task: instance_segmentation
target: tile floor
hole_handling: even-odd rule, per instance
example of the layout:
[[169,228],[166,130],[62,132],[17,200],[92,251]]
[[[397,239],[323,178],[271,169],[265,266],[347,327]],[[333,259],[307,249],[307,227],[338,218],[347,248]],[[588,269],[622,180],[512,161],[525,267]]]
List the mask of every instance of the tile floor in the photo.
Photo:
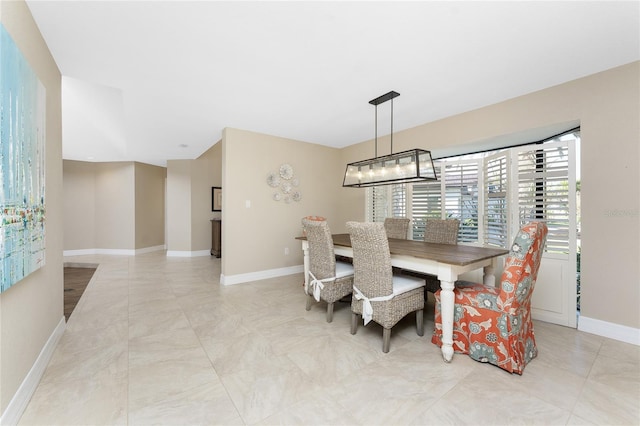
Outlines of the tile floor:
[[433,323],[433,298],[429,298],[424,337],[417,337],[413,315],[392,330],[391,351],[383,355],[381,328],[372,323],[351,336],[349,304],[338,304],[333,323],[325,323],[325,306],[319,304],[306,312],[301,274],[226,287],[219,285],[220,259],[208,258],[166,258],[163,251],[134,257],[80,256],[64,260],[100,264],[71,318],[37,390],[22,417],[20,425],[194,425],[199,424],[248,425],[408,425],[449,424],[640,425],[640,347],[542,322],[535,323],[540,354],[519,377],[458,354],[450,365],[443,362],[438,348],[429,342]]

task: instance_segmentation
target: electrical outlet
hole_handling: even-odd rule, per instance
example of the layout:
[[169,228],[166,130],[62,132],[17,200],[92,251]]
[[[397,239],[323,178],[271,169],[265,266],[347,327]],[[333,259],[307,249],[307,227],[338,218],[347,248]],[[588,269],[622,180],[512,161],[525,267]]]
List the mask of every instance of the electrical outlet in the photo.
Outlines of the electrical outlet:
[[289,255],[289,248],[287,247],[284,248],[284,253],[285,255]]

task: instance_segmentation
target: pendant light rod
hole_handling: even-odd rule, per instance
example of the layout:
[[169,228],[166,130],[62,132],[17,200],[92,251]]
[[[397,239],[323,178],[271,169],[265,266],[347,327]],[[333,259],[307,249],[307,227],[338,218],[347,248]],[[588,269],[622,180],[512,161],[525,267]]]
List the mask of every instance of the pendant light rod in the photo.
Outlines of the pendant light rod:
[[391,123],[390,144],[390,154],[393,154],[393,97],[391,100]]
[[375,153],[374,157],[376,158],[378,157],[377,152],[377,148],[378,128],[378,120],[377,107],[377,103],[375,106],[375,148],[374,153]]
[[378,121],[377,106],[380,104],[391,100],[391,132],[390,136],[391,146],[391,154],[393,154],[393,99],[401,94],[395,91],[391,91],[374,99],[368,102],[375,106],[375,158],[378,158],[377,151],[378,127]]

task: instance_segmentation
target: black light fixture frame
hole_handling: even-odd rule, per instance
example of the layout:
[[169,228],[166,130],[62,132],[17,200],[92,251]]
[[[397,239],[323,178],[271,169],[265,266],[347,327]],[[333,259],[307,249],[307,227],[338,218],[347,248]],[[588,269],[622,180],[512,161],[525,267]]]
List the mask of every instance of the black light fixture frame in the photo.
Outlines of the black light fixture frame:
[[[359,188],[385,185],[437,180],[434,166],[430,151],[419,149],[412,149],[393,154],[393,99],[401,95],[397,92],[391,91],[368,102],[375,106],[375,157],[370,159],[360,161],[347,164],[343,183],[343,187],[354,187]],[[356,182],[347,183],[347,179],[350,169],[353,173],[356,169],[361,176],[361,171],[366,174],[368,170],[373,170],[375,165],[397,164],[407,158],[416,163],[415,174],[404,177],[396,177],[388,179],[366,180],[364,182],[360,179]],[[377,152],[378,125],[377,120],[377,106],[391,99],[391,131],[390,136],[391,154],[378,157]],[[428,163],[432,172],[429,176],[423,175],[419,166],[420,162],[417,160],[424,157],[428,157]]]

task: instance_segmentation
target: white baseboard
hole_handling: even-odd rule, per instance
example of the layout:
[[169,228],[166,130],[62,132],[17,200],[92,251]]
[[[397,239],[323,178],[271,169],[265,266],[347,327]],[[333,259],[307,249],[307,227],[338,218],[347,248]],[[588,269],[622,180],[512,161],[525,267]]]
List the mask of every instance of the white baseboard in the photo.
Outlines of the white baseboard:
[[221,274],[220,279],[220,283],[224,285],[233,285],[248,282],[256,281],[271,278],[295,274],[304,272],[304,268],[302,264],[297,266],[287,267],[242,274],[231,275],[224,276],[226,275]]
[[0,425],[16,425],[19,421],[36,389],[43,375],[57,345],[65,330],[66,326],[64,315],[53,331],[27,375],[9,403],[0,420]]
[[71,256],[94,255],[116,255],[133,256],[146,253],[157,251],[165,250],[167,246],[163,245],[158,245],[160,246],[155,246],[138,249],[101,249],[95,248],[91,249],[67,250],[63,251],[63,256]]
[[129,256],[135,256],[137,250],[133,249],[96,249],[94,254],[103,255],[108,255]]
[[79,250],[67,250],[63,251],[63,256],[65,257],[74,256],[91,255],[96,254],[96,250],[94,249],[83,249]]
[[196,257],[211,256],[210,250],[188,251],[182,251],[168,250],[166,256],[169,257]]
[[578,321],[578,330],[590,333],[640,346],[640,329],[630,327],[622,325],[586,317],[581,315]]
[[166,249],[166,245],[157,245],[159,246],[155,246],[138,249],[135,250],[135,255],[143,254],[158,251],[162,251]]

